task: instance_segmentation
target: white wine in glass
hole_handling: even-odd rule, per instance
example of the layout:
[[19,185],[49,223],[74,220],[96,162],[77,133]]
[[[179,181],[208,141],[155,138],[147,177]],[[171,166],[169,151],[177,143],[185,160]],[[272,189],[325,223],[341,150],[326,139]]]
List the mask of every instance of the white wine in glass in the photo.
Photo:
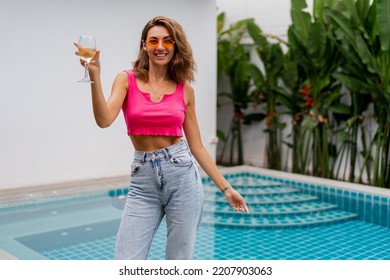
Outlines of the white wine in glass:
[[82,57],[86,60],[87,60],[87,63],[85,63],[85,71],[84,78],[77,82],[84,83],[92,83],[94,82],[90,80],[88,70],[88,65],[89,63],[96,53],[96,41],[94,37],[92,36],[80,36],[79,40],[78,55]]

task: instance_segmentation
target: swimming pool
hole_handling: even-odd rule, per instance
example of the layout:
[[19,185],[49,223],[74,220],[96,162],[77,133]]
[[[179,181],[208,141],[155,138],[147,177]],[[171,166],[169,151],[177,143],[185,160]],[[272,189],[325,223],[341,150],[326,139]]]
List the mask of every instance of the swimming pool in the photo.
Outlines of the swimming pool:
[[[244,195],[251,211],[250,215],[234,212],[227,206],[224,198],[208,177],[203,178],[205,190],[205,203],[204,216],[199,230],[196,244],[195,259],[202,260],[338,260],[390,260],[390,194],[389,190],[303,176],[244,166],[220,169],[229,182]],[[0,204],[0,250],[19,259],[46,259],[99,260],[112,259],[115,237],[125,197],[127,192],[126,183],[122,181],[115,184],[109,184],[97,190],[75,194],[69,193],[65,195],[32,195],[34,199],[25,199],[14,202],[4,202]],[[149,260],[164,259],[164,253],[166,229],[163,221],[152,244]]]

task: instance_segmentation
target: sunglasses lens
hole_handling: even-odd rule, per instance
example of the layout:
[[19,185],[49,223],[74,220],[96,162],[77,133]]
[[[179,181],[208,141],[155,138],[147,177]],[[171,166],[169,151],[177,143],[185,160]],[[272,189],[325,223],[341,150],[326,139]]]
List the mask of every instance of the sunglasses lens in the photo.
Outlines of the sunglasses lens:
[[[154,48],[158,47],[159,43],[159,40],[155,39],[148,39],[147,42],[148,46],[152,48]],[[174,40],[170,39],[166,39],[162,40],[163,47],[169,48],[173,46],[175,42]]]
[[149,39],[147,42],[147,45],[148,43],[149,47],[153,47],[154,48],[158,46],[159,41],[154,39]]
[[174,43],[174,41],[170,39],[167,39],[163,40],[163,45],[166,47],[172,47]]

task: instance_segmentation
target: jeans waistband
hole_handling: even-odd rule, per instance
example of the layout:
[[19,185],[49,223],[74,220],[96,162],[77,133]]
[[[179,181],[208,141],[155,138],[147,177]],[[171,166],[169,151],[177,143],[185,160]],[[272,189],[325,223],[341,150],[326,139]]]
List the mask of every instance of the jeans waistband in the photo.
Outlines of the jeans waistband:
[[143,162],[149,162],[157,158],[170,158],[174,155],[180,152],[187,151],[189,151],[189,148],[186,142],[184,140],[172,145],[165,148],[149,152],[139,151],[136,150],[134,153],[134,159]]

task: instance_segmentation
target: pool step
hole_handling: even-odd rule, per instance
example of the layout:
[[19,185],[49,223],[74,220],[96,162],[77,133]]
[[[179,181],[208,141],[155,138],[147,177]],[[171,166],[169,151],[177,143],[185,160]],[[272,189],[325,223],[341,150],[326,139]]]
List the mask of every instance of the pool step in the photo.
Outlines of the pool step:
[[[337,206],[332,204],[316,201],[310,201],[303,203],[297,203],[261,204],[250,204],[249,206],[251,215],[282,215],[310,213],[314,213],[322,211],[337,209]],[[246,214],[241,212],[235,212],[229,204],[225,203],[216,203],[206,202],[204,208],[204,213],[227,214]]]
[[[233,185],[234,189],[241,193],[239,194],[246,195],[255,195],[266,194],[270,195],[275,194],[292,193],[301,191],[298,189],[293,187],[285,186],[279,183],[275,183],[273,184],[269,184],[247,185]],[[205,187],[205,191],[206,193],[210,193],[221,194],[220,190],[218,188],[214,187]]]
[[346,222],[356,218],[356,214],[350,213],[336,209],[312,214],[291,215],[277,216],[278,215],[271,216],[267,216],[247,214],[241,214],[237,213],[233,215],[231,214],[220,214],[214,215],[206,212],[202,219],[203,224],[233,227],[267,228],[271,229],[280,228],[290,228],[314,226]]
[[[250,194],[252,195],[245,194],[241,194],[245,199],[248,205],[266,204],[299,203],[308,202],[318,200],[318,197],[297,192],[286,194],[285,193],[281,194],[263,195],[265,194]],[[221,193],[210,195],[205,194],[205,202],[226,203],[226,197]]]
[[202,224],[214,225],[228,227],[247,227],[254,228],[275,229],[293,228],[315,226],[346,222],[357,218],[357,214],[351,213],[338,209],[337,205],[332,204],[320,201],[318,197],[302,193],[300,189],[292,187],[276,182],[270,182],[258,180],[247,180],[244,182],[231,184],[244,197],[250,211],[250,215],[243,212],[235,212],[228,203],[225,197],[213,183],[205,184],[205,195],[204,214],[202,220]]

